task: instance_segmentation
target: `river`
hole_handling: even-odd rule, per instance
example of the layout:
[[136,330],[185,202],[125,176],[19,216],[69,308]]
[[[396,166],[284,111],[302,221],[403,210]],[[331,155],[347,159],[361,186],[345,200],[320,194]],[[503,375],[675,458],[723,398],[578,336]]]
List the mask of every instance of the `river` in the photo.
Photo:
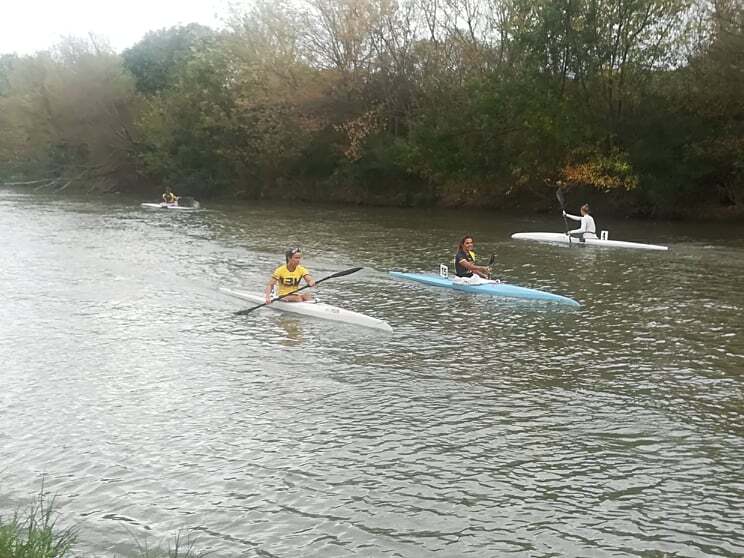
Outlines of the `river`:
[[[0,286],[4,295],[0,322],[0,514],[5,516],[34,498],[42,486],[55,496],[60,525],[79,528],[77,552],[85,556],[138,556],[137,543],[169,545],[177,533],[190,533],[196,549],[218,556],[273,557],[744,556],[744,319],[744,228],[739,225],[603,220],[598,207],[595,219],[611,238],[667,244],[667,253],[554,246],[511,240],[513,231],[562,231],[561,215],[518,216],[487,212],[282,205],[269,203],[209,204],[200,212],[146,211],[136,199],[115,196],[84,198],[37,195],[0,188]],[[261,290],[288,246],[301,246],[306,267],[318,278],[353,266],[365,267],[356,274],[322,283],[316,290],[318,299],[387,320],[395,330],[392,334],[261,310],[243,317],[232,314],[247,304],[219,293],[218,286]],[[489,299],[390,279],[387,270],[436,271],[465,231],[473,235],[481,258],[495,252],[497,275],[505,280],[574,297],[583,307]]]

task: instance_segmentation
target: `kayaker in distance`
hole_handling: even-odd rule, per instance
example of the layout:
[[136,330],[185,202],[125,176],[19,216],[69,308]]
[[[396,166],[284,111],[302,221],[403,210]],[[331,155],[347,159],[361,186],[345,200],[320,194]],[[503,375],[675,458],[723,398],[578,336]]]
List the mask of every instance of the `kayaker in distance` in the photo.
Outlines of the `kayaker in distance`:
[[569,231],[566,233],[570,236],[578,237],[580,239],[591,238],[596,239],[596,226],[593,218],[590,214],[590,210],[589,205],[586,203],[580,207],[581,216],[577,216],[563,212],[563,216],[582,223],[579,228]]
[[309,273],[309,271],[300,264],[302,256],[300,248],[291,248],[285,254],[286,264],[275,269],[270,280],[265,289],[265,298],[266,304],[272,303],[272,292],[275,285],[278,285],[278,298],[288,294],[281,301],[292,302],[312,301],[312,295],[305,293],[290,294],[297,290],[302,279],[311,287],[315,287],[315,282]]
[[474,240],[472,236],[466,234],[462,239],[458,245],[457,252],[454,259],[456,276],[468,282],[481,282],[481,279],[489,280],[490,276],[490,270],[488,267],[476,265],[476,255],[474,251]]
[[164,203],[168,204],[172,204],[177,202],[178,198],[172,191],[171,186],[166,186],[165,191],[162,195],[162,199]]

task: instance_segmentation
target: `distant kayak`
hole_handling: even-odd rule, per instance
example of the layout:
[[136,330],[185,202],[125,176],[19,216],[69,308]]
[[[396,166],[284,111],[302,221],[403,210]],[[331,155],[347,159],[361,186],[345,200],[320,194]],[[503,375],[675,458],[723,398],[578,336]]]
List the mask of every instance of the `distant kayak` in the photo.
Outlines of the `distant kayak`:
[[[365,327],[390,332],[394,331],[392,327],[385,321],[363,314],[324,303],[314,302],[291,302],[275,301],[265,307],[273,310],[292,313]],[[252,303],[261,304],[265,302],[265,297],[261,294],[223,288],[219,288],[221,292]]]
[[431,274],[406,273],[390,271],[390,275],[397,278],[408,280],[432,286],[441,287],[463,292],[501,297],[552,302],[574,306],[581,306],[578,302],[568,297],[530,288],[522,287],[506,283],[492,282],[474,285],[458,282],[448,278]]
[[166,203],[140,203],[141,207],[148,209],[176,210],[193,211],[199,209],[199,205],[193,206],[182,206],[175,203],[168,204]]
[[589,246],[615,248],[624,248],[663,251],[667,251],[669,247],[660,245],[595,238],[589,238],[582,241],[574,237],[570,238],[564,233],[533,232],[535,233],[517,233],[510,235],[513,239],[534,241],[552,243],[575,246]]

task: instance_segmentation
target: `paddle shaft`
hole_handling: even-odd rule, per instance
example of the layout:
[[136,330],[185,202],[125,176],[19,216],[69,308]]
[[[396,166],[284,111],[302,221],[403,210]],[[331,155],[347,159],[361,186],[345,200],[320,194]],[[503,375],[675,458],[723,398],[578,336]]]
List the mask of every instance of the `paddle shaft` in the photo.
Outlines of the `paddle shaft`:
[[565,215],[565,199],[562,191],[559,187],[556,191],[556,196],[561,206],[565,228],[565,232],[569,239],[569,247],[572,243],[571,236],[567,234],[569,229],[567,219]]
[[[315,282],[316,285],[330,279],[340,277],[354,273],[362,269],[362,267],[357,267],[346,270],[330,275]],[[263,303],[254,307],[235,312],[235,315],[244,315],[267,305],[267,303]],[[291,295],[295,294],[300,291],[310,287],[310,285],[306,285],[291,292],[273,299],[272,302],[279,300]]]
[[491,267],[493,264],[495,260],[495,254],[491,254],[490,258],[489,259],[487,267],[488,269],[488,278],[491,279],[492,272]]

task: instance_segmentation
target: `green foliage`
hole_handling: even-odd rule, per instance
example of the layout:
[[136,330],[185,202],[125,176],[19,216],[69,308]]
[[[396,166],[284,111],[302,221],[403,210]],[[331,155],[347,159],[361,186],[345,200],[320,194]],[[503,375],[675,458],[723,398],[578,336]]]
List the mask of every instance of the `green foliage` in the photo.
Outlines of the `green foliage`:
[[4,132],[0,138],[0,166],[36,178],[57,178],[63,184],[82,179],[103,183],[117,183],[131,175],[129,152],[131,145],[128,134],[133,98],[133,87],[117,56],[96,44],[69,39],[55,47],[50,53],[15,60],[6,74],[6,94],[0,97],[0,119]]
[[[42,484],[41,491],[34,502],[25,511],[17,511],[8,519],[0,517],[0,558],[60,558],[71,557],[74,545],[78,542],[78,531],[74,528],[60,528],[57,524],[57,513],[54,508],[56,499],[47,495]],[[138,554],[142,558],[201,558],[207,556],[207,552],[198,551],[195,547],[195,541],[184,531],[179,531],[165,549],[160,545],[151,548],[147,539],[141,540],[135,538]]]
[[627,190],[632,190],[638,186],[638,178],[633,172],[633,167],[625,153],[617,149],[607,155],[601,152],[583,150],[573,154],[577,162],[567,164],[562,170],[562,179],[569,183],[581,185],[589,185],[607,191],[623,188]]
[[8,521],[0,517],[0,556],[4,558],[61,558],[71,555],[71,550],[77,539],[77,534],[75,530],[70,528],[61,529],[57,527],[54,509],[54,498],[49,499],[42,489],[37,501],[24,513],[16,512]]
[[202,558],[208,555],[208,552],[202,552],[195,549],[195,543],[187,533],[179,531],[174,538],[173,545],[169,544],[165,550],[158,546],[153,548],[149,546],[147,539],[143,540],[136,540],[139,558]]
[[151,95],[165,90],[174,84],[182,67],[190,61],[203,47],[205,42],[212,40],[215,34],[210,28],[193,23],[186,26],[160,30],[147,33],[141,41],[122,53],[122,60],[125,67],[135,78],[138,91],[146,95]]
[[0,58],[0,170],[5,174],[45,175],[68,180],[80,175],[114,183],[167,183],[186,195],[272,195],[277,184],[310,184],[309,191],[348,196],[349,186],[374,193],[390,188],[400,200],[412,200],[423,190],[465,203],[493,203],[513,192],[539,192],[545,181],[559,180],[607,192],[644,211],[675,211],[702,200],[742,209],[744,202],[744,95],[744,6],[740,0],[698,3],[687,0],[467,0],[402,0],[398,2],[312,0],[304,3],[261,0],[234,14],[227,31],[217,32],[195,24],[150,33],[120,57],[97,45],[68,40],[50,55]]
[[689,135],[685,157],[705,172],[698,174],[696,182],[726,205],[741,207],[744,203],[744,95],[744,3],[734,0],[716,2],[716,9],[712,15],[711,39],[690,63],[689,67],[680,77],[686,87],[683,91],[677,90],[675,99],[686,119],[694,124],[694,133]]
[[228,184],[234,177],[234,160],[229,157],[230,151],[238,148],[239,139],[235,133],[235,98],[225,78],[230,60],[217,35],[200,40],[199,47],[193,47],[188,59],[170,71],[168,88],[145,99],[135,124],[136,132],[141,141],[137,149],[145,172],[158,177],[164,182],[173,184],[180,193],[185,189],[192,194],[203,194],[218,186]]

